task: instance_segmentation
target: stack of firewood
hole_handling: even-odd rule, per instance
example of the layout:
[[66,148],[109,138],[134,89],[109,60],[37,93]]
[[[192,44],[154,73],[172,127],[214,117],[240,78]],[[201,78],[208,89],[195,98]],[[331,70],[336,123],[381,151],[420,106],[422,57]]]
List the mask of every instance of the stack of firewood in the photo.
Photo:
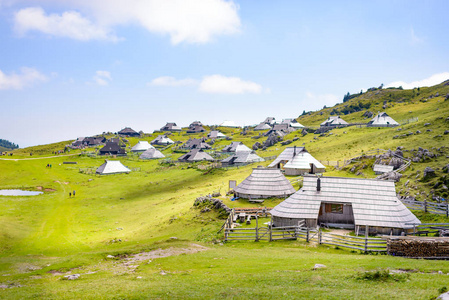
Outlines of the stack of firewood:
[[396,237],[394,238],[388,238],[387,243],[387,250],[390,255],[398,256],[413,257],[449,257],[449,238],[440,238],[418,237]]

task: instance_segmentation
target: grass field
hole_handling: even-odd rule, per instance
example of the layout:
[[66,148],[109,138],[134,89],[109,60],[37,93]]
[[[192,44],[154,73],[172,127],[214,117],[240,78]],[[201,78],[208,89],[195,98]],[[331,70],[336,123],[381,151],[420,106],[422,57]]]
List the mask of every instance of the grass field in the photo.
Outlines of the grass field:
[[[364,255],[347,250],[311,245],[301,241],[275,242],[241,242],[221,243],[222,234],[216,234],[224,222],[215,211],[204,213],[192,207],[195,197],[219,191],[224,195],[230,179],[242,182],[258,164],[224,170],[202,171],[187,164],[161,164],[157,161],[140,161],[135,155],[118,159],[134,171],[129,174],[102,176],[83,173],[79,170],[95,169],[103,163],[104,157],[88,157],[79,150],[71,150],[70,156],[54,155],[54,151],[63,150],[67,142],[15,150],[13,157],[0,157],[0,189],[16,188],[46,191],[42,195],[30,197],[0,197],[0,287],[0,299],[42,298],[49,299],[68,299],[211,298],[279,298],[430,299],[449,286],[449,262],[404,259],[382,255]],[[443,132],[449,128],[449,103],[441,96],[423,102],[418,100],[439,91],[442,96],[449,91],[447,85],[418,91],[383,90],[381,94],[367,93],[334,108],[339,108],[357,101],[372,101],[376,112],[386,97],[391,98],[387,112],[395,119],[418,117],[418,121],[395,128],[365,128],[351,127],[333,130],[331,135],[291,133],[285,139],[300,138],[290,145],[305,146],[316,159],[342,162],[364,151],[380,148],[391,149],[401,146],[410,149],[421,147],[431,149],[449,145],[448,135]],[[433,167],[443,177],[441,167],[448,163],[447,154],[411,166],[397,185],[398,193],[408,179],[414,187],[413,193],[426,192],[422,197],[430,195],[432,187],[415,176],[427,166]],[[235,141],[242,141],[249,147],[262,139],[253,139],[259,132],[250,132],[244,137],[239,129],[219,128]],[[371,278],[359,279],[366,270],[382,270],[387,269],[407,272],[377,280]],[[153,251],[162,248],[169,256],[140,261],[126,260],[136,253]],[[298,118],[303,125],[318,125],[333,108]],[[287,146],[276,145],[257,152],[262,157],[277,155]],[[328,166],[327,176],[357,176],[346,169],[340,171]],[[231,207],[258,206],[242,200],[232,202],[223,195],[222,200]],[[206,136],[175,133],[169,137],[176,141],[185,141],[190,137]],[[363,112],[341,116],[349,122],[361,121]],[[418,130],[423,133],[393,139],[395,135]],[[64,280],[64,275],[81,273],[80,280]],[[163,153],[174,159],[181,155],[168,148]],[[437,219],[419,212],[418,217],[428,222]],[[232,141],[220,140],[213,145],[219,149]],[[283,199],[266,201],[262,206],[274,206]],[[327,265],[325,269],[311,270],[316,263]],[[365,169],[362,176],[372,178],[373,172]],[[159,134],[148,134],[142,140],[151,140]],[[138,139],[130,138],[127,145],[134,145]],[[449,222],[445,217],[439,217],[438,222]],[[77,197],[68,197],[75,189]],[[62,164],[66,160],[78,164]],[[259,163],[265,167],[269,162]]]

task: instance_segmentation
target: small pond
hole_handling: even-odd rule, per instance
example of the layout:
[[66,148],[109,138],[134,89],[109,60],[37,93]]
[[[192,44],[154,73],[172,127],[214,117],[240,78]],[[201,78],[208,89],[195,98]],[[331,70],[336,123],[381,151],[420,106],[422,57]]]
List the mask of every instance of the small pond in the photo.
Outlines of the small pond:
[[43,192],[35,191],[31,191],[15,189],[0,189],[0,196],[33,196],[43,194]]

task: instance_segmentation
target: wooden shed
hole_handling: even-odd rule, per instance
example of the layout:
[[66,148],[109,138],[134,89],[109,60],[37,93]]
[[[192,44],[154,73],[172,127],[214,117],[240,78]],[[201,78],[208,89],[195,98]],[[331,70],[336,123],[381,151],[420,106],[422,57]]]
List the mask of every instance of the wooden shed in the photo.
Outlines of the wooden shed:
[[252,170],[252,174],[235,187],[234,191],[237,197],[254,199],[275,197],[279,198],[288,196],[296,192],[291,184],[279,170],[259,167]]
[[398,235],[413,228],[410,224],[417,224],[421,223],[397,197],[394,182],[382,180],[353,178],[331,177],[304,176],[303,187],[297,192],[271,210],[274,226],[295,226],[300,222],[305,221],[308,227],[324,226],[349,228],[357,230],[368,226],[370,234],[380,233]]

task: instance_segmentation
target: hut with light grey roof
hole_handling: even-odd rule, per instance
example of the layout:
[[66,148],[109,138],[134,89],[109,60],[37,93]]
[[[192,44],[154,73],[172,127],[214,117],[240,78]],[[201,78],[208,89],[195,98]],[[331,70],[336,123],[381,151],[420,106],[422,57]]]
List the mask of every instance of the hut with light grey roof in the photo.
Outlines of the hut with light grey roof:
[[240,152],[236,152],[232,155],[222,160],[221,162],[223,166],[238,165],[243,165],[257,162],[261,162],[265,160],[259,156],[253,151],[238,151]]
[[392,127],[397,126],[400,124],[392,118],[385,112],[379,112],[377,116],[376,116],[369,122],[367,126],[372,127]]
[[279,198],[288,196],[296,192],[291,184],[279,170],[259,167],[254,169],[251,175],[234,188],[235,195],[242,198],[257,199],[275,197]]
[[273,225],[278,227],[287,226],[295,226],[304,221],[308,227],[324,226],[349,228],[355,229],[357,233],[360,227],[364,231],[367,225],[370,234],[389,234],[398,235],[413,228],[412,224],[417,224],[421,223],[397,197],[394,182],[390,181],[371,179],[305,176],[302,188],[290,197],[275,207],[270,212],[273,218]]
[[325,172],[325,166],[316,159],[303,147],[295,147],[287,147],[273,162],[269,164],[268,168],[272,168],[283,169],[286,175],[293,176],[301,175],[307,173],[312,174]]
[[373,167],[373,171],[374,171],[376,175],[379,175],[393,171],[394,167],[395,166],[383,165],[379,164],[375,164]]

